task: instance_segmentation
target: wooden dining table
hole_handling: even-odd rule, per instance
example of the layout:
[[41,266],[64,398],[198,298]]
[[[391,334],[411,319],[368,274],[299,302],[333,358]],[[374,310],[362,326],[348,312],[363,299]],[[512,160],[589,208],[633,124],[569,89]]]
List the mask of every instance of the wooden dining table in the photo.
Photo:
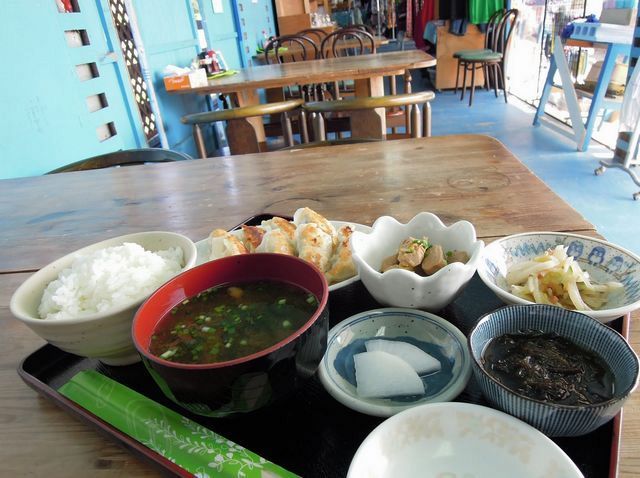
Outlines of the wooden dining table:
[[[170,94],[220,94],[229,95],[236,106],[256,105],[260,103],[260,89],[281,89],[289,86],[325,83],[354,79],[356,96],[384,96],[384,78],[401,75],[410,80],[410,70],[435,66],[435,58],[421,50],[406,50],[354,56],[322,59],[288,63],[253,66],[241,69],[234,75],[209,80],[206,86],[169,91]],[[262,118],[251,118],[251,122],[256,131],[259,143],[266,141]],[[360,122],[352,120],[353,136],[368,137],[369,130],[360,130]],[[386,123],[384,109],[380,109],[381,120],[379,133],[386,133]],[[374,134],[375,138],[381,134]]]
[[[262,213],[290,215],[299,207],[308,206],[331,219],[371,225],[379,216],[390,215],[404,222],[423,210],[433,212],[447,224],[464,219],[474,224],[478,237],[487,242],[503,236],[528,231],[560,231],[597,236],[596,228],[544,184],[498,141],[483,135],[458,135],[313,148],[59,174],[0,181],[3,193],[0,202],[0,325],[0,424],[0,476],[78,476],[123,477],[158,476],[159,470],[62,410],[24,384],[16,372],[21,361],[45,343],[10,314],[9,301],[13,292],[30,274],[59,257],[88,244],[127,233],[151,230],[166,230],[181,233],[196,241],[205,238],[213,228],[231,228],[251,216]],[[619,477],[627,478],[640,476],[640,397],[636,392],[625,405],[619,453]],[[636,351],[640,351],[640,327],[636,312],[631,322],[630,341]],[[353,423],[358,423],[358,413],[352,412]],[[330,461],[332,453],[322,453]],[[322,400],[333,400],[326,393]]]

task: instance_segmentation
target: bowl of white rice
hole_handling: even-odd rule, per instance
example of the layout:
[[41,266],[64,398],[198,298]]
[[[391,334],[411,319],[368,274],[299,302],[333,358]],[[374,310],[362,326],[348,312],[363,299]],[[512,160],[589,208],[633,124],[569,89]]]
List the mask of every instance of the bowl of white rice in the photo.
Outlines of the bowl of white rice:
[[9,304],[13,315],[32,329],[36,334],[60,349],[81,356],[95,358],[109,365],[127,365],[141,360],[131,339],[131,324],[136,311],[143,301],[160,286],[176,275],[192,267],[195,263],[197,253],[195,245],[189,238],[177,233],[157,231],[130,234],[106,240],[83,248],[67,255],[45,266],[26,280],[14,293]]

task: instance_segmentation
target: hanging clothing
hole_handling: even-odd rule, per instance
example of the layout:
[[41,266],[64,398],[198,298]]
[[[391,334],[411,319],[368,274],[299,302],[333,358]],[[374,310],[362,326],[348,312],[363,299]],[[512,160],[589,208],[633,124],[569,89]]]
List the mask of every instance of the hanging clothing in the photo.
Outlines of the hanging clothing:
[[413,37],[413,5],[415,0],[406,0],[406,8],[405,27],[406,29],[405,36],[409,38]]
[[386,24],[388,29],[393,29],[397,28],[396,5],[395,0],[386,0]]
[[505,8],[505,4],[504,0],[469,0],[469,19],[472,24],[486,24],[491,16],[498,10]]
[[426,46],[424,39],[424,32],[427,23],[435,18],[435,0],[424,0],[423,4],[415,20],[413,36],[417,49],[424,49]]

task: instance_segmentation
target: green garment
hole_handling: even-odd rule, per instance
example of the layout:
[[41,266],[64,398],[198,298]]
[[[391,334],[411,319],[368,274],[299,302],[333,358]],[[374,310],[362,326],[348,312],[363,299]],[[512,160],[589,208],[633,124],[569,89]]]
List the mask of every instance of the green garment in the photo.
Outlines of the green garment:
[[499,10],[504,8],[504,0],[469,0],[468,11],[469,9],[469,19],[472,24],[483,24],[487,23],[492,14]]

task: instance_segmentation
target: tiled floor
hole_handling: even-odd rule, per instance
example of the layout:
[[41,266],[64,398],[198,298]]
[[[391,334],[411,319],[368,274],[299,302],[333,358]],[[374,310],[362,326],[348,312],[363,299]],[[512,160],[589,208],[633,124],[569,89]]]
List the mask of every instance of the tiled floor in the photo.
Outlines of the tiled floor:
[[[575,208],[609,240],[640,255],[640,201],[632,200],[632,194],[640,190],[626,173],[618,169],[608,169],[601,177],[594,174],[601,158],[611,158],[611,150],[592,142],[588,152],[578,152],[572,140],[546,126],[534,127],[532,124],[534,109],[514,99],[506,105],[502,96],[496,99],[492,92],[477,91],[473,106],[469,107],[467,101],[461,102],[452,91],[437,92],[433,104],[433,135],[464,133],[486,134],[497,138],[553,190]],[[425,82],[419,78],[420,74],[414,74],[415,90],[425,87]],[[531,197],[531,205],[535,208],[536,198]]]

